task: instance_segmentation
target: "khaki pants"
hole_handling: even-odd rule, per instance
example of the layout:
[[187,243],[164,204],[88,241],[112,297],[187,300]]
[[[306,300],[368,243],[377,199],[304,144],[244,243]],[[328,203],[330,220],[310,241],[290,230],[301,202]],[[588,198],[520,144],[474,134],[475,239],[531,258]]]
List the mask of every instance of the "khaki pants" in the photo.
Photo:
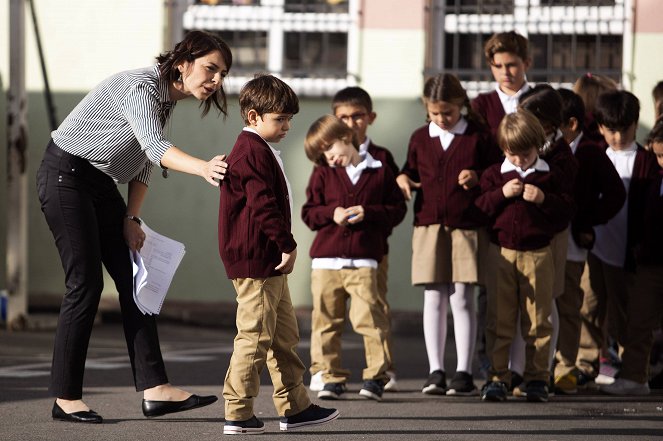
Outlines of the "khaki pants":
[[566,229],[556,234],[551,241],[550,245],[553,258],[554,268],[553,294],[553,298],[556,298],[563,294],[565,287],[565,272],[568,244],[569,228]]
[[557,305],[559,316],[559,334],[555,356],[557,361],[555,368],[554,377],[557,378],[567,375],[574,371],[577,357],[580,337],[581,323],[581,316],[580,312],[583,302],[584,293],[581,287],[581,279],[589,277],[585,262],[581,262],[567,261],[565,269],[565,286],[563,294],[555,299]]
[[389,325],[382,302],[378,299],[376,270],[370,267],[334,270],[312,269],[311,284],[313,299],[311,343],[311,374],[323,371],[323,383],[342,383],[348,380],[350,372],[341,367],[341,338],[345,320],[347,298],[351,300],[349,312],[349,318],[355,332],[363,336],[366,364],[362,376],[362,380],[377,380],[382,381],[387,379],[385,372],[389,364],[387,341],[389,333]]
[[643,265],[638,267],[637,276],[633,288],[630,292],[627,313],[627,330],[622,357],[622,368],[620,372],[620,377],[640,383],[644,383],[648,381],[649,356],[653,342],[653,330],[660,325],[663,314],[663,265]]
[[606,342],[604,326],[607,320],[608,333],[623,347],[626,330],[626,314],[630,289],[628,287],[632,285],[633,276],[622,268],[607,264],[590,252],[587,260],[589,276],[582,285],[584,296],[581,310],[582,324],[576,366],[586,374],[593,377],[597,376],[599,372],[600,354],[602,348]]
[[233,284],[237,293],[238,306],[236,319],[237,333],[234,342],[233,352],[225,379],[223,394],[225,401],[225,420],[238,421],[249,419],[254,415],[253,402],[259,391],[261,371],[266,364],[274,387],[273,400],[279,416],[288,416],[296,414],[304,410],[311,404],[305,387],[301,381],[305,368],[296,352],[296,347],[299,341],[299,333],[287,283],[287,275],[263,279],[234,279]]
[[[497,275],[495,291],[489,293],[487,301],[486,337],[487,353],[491,363],[490,376],[491,381],[500,381],[510,384],[509,357],[511,343],[516,332],[516,326],[520,325],[526,348],[524,380],[527,382],[535,380],[549,382],[549,351],[552,327],[549,319],[552,305],[553,263],[550,246],[537,250],[524,252],[501,248],[500,256],[496,267]],[[517,323],[518,311],[522,319]]]
[[389,303],[387,299],[388,283],[388,272],[389,264],[388,255],[384,255],[383,259],[379,262],[377,270],[377,289],[379,301],[381,302],[388,324],[389,333],[387,337],[385,349],[387,353],[387,357],[389,361],[387,369],[389,371],[395,371],[393,356],[393,342],[391,330],[391,312]]

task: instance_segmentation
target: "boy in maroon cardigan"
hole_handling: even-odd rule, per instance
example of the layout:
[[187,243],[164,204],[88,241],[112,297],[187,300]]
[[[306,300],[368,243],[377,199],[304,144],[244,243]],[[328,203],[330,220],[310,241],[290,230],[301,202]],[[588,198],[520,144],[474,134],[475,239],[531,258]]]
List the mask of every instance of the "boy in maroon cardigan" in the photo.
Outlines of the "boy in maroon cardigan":
[[[399,170],[392,154],[387,148],[376,145],[367,134],[368,127],[375,121],[377,115],[373,108],[372,99],[366,90],[356,86],[350,86],[337,92],[332,99],[332,110],[334,115],[355,131],[358,139],[360,156],[364,156],[368,152],[372,157],[391,169],[394,176],[398,175]],[[387,298],[389,261],[388,256],[388,245],[387,240],[391,230],[385,237],[385,253],[378,265],[377,274],[377,286],[379,297],[383,305],[387,318],[391,323],[390,306]],[[389,365],[387,372],[389,379],[388,383],[384,386],[385,391],[398,391],[395,368],[393,362],[391,337],[387,337],[389,341],[388,348]]]
[[554,373],[555,392],[565,394],[575,394],[577,390],[577,378],[575,364],[580,336],[581,322],[580,312],[584,294],[580,286],[588,251],[592,248],[595,238],[594,227],[606,223],[621,209],[626,197],[625,190],[620,178],[602,147],[584,135],[585,108],[582,98],[571,90],[565,89],[557,89],[562,101],[562,122],[560,129],[578,163],[578,172],[574,189],[576,212],[571,222],[571,232],[568,241],[565,270],[564,291],[556,300],[560,320],[559,333],[555,357],[557,362]]
[[287,135],[292,117],[299,109],[298,98],[288,85],[270,74],[255,78],[244,85],[239,94],[240,111],[246,126],[238,138],[228,158],[228,173],[221,187],[219,215],[219,250],[226,271],[237,293],[236,327],[238,331],[224,385],[225,417],[224,434],[255,434],[264,432],[264,424],[254,416],[253,401],[259,391],[261,370],[267,365],[274,387],[273,400],[280,418],[280,430],[288,430],[333,420],[339,415],[336,409],[325,409],[311,404],[302,381],[304,366],[296,353],[299,335],[286,277],[293,270],[297,245],[291,233],[292,193],[279,154],[267,143],[277,143]]
[[650,391],[648,380],[649,357],[653,342],[653,331],[660,326],[663,315],[663,243],[663,122],[659,122],[651,131],[649,137],[649,147],[656,157],[658,164],[657,172],[646,194],[645,214],[638,219],[638,228],[642,233],[636,248],[637,273],[633,288],[629,293],[627,313],[627,330],[622,357],[622,368],[619,376],[612,384],[601,387],[602,392],[617,395],[648,395]]
[[364,382],[359,395],[380,401],[388,378],[386,372],[390,361],[388,347],[389,323],[377,289],[377,267],[385,252],[385,237],[404,217],[406,210],[404,200],[390,169],[367,153],[365,157],[359,156],[358,143],[354,131],[333,115],[325,115],[313,123],[306,136],[305,149],[308,157],[316,164],[307,187],[307,200],[302,209],[302,218],[309,228],[317,232],[310,251],[312,262],[311,286],[313,297],[312,328],[312,342],[317,342],[317,348],[312,348],[312,365],[322,372],[323,388],[317,393],[320,399],[339,399],[346,390],[345,384],[350,373],[341,367],[341,335],[344,324],[347,298],[351,298],[349,316],[354,330],[363,336],[367,364],[362,375]]
[[[518,325],[526,342],[525,376],[527,401],[537,402],[548,401],[549,356],[552,327],[550,320],[552,299],[553,264],[550,243],[555,233],[556,222],[567,215],[568,207],[558,192],[561,185],[561,174],[538,157],[538,150],[546,141],[544,130],[536,117],[526,110],[520,110],[504,117],[498,129],[497,140],[506,157],[502,163],[490,167],[482,174],[480,183],[482,192],[475,204],[492,219],[491,240],[501,247],[497,260],[495,290],[488,297],[486,328],[487,353],[491,364],[489,381],[482,390],[481,399],[485,401],[504,401],[511,378],[509,367],[509,350]],[[516,320],[520,312],[520,324]]]
[[529,52],[527,39],[514,31],[495,33],[484,45],[484,53],[496,83],[495,91],[480,94],[472,100],[472,107],[488,124],[494,136],[500,123],[505,115],[516,111],[520,95],[529,89],[526,77],[526,73],[531,64],[531,58]]
[[638,220],[644,216],[646,193],[651,181],[656,174],[656,161],[654,155],[635,142],[635,137],[640,109],[639,100],[632,93],[625,91],[614,91],[601,94],[596,102],[595,115],[600,131],[608,145],[606,153],[622,180],[627,194],[626,201],[617,214],[606,223],[595,228],[595,243],[588,255],[589,283],[583,286],[584,298],[581,310],[582,322],[580,341],[576,365],[585,378],[597,378],[599,373],[600,352],[605,342],[604,325],[608,317],[607,329],[610,335],[623,347],[627,331],[626,315],[629,301],[629,295],[634,281],[635,259],[635,247],[642,233]]

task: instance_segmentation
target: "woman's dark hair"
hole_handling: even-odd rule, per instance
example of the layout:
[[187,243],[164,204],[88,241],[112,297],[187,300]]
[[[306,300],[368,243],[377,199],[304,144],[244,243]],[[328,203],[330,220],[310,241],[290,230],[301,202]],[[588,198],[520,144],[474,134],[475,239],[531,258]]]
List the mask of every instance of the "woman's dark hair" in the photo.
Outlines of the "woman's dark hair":
[[[177,66],[185,62],[191,62],[214,51],[219,51],[226,65],[227,70],[230,70],[232,63],[232,54],[228,45],[220,38],[214,34],[202,31],[191,31],[186,34],[184,39],[175,45],[174,49],[159,55],[156,59],[159,65],[159,70],[161,77],[170,83],[176,81],[180,78],[180,73]],[[217,92],[209,97],[199,105],[203,107],[202,116],[206,116],[213,104],[226,118],[227,114],[227,99],[223,85]]]

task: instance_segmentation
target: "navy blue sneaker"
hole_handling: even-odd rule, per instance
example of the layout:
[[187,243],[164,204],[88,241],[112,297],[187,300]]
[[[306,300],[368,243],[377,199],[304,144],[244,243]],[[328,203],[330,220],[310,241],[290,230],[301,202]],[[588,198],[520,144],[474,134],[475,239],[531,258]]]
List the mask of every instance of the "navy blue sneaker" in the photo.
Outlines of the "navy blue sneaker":
[[528,402],[547,402],[549,397],[548,384],[544,381],[535,380],[527,382],[526,390],[527,394],[526,396]]
[[384,386],[381,381],[373,380],[366,380],[363,384],[362,388],[359,393],[360,396],[378,401],[382,401],[382,395],[384,390]]
[[265,431],[264,427],[264,423],[261,421],[254,415],[250,419],[242,421],[234,421],[226,420],[224,426],[224,435],[256,434],[261,434]]
[[287,431],[306,426],[321,424],[331,421],[339,417],[339,412],[335,409],[325,408],[312,404],[307,409],[297,414],[281,418],[280,423],[280,431]]
[[317,397],[323,400],[335,400],[340,399],[347,389],[345,383],[328,383],[324,385],[322,390],[318,392]]
[[502,382],[491,381],[484,385],[481,391],[481,401],[487,401],[502,402],[506,400],[508,391],[506,384]]

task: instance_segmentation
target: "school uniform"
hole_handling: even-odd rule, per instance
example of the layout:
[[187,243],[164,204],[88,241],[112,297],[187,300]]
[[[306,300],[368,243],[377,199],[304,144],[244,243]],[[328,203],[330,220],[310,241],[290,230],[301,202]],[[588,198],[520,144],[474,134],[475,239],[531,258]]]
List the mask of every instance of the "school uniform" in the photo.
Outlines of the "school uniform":
[[480,267],[478,259],[479,249],[485,241],[480,239],[482,229],[486,226],[488,219],[473,203],[481,191],[479,185],[467,190],[458,184],[458,175],[462,169],[474,170],[479,177],[487,167],[499,161],[500,153],[487,132],[462,118],[456,126],[446,133],[435,124],[431,123],[416,130],[410,138],[406,162],[401,171],[413,181],[421,183],[421,188],[415,190],[412,272],[413,285],[455,282],[476,283],[481,281]]
[[[367,368],[362,373],[362,379],[384,382],[388,379],[385,373],[391,362],[387,344],[389,325],[385,310],[378,296],[376,270],[386,250],[385,237],[404,217],[406,208],[403,196],[390,169],[372,157],[369,152],[357,167],[351,165],[344,168],[316,166],[313,171],[306,191],[307,200],[302,209],[302,219],[307,226],[317,233],[309,250],[312,261],[311,287],[313,299],[311,346],[311,374],[323,371],[323,383],[346,383],[351,372],[341,367],[341,338],[345,317],[347,297],[351,299],[349,314],[353,329],[363,337]],[[364,221],[342,227],[332,220],[336,207],[349,207],[361,204],[364,209]]]
[[569,216],[565,219],[560,219],[559,223],[554,228],[556,233],[551,242],[551,251],[553,255],[555,274],[553,288],[553,298],[559,297],[563,293],[564,289],[565,266],[567,253],[569,232],[568,227],[576,208],[574,197],[574,185],[578,171],[578,164],[569,145],[562,136],[561,132],[557,131],[554,140],[540,152],[540,157],[550,165],[557,168],[561,172],[563,186],[561,189],[561,196],[568,206],[567,212]]
[[626,202],[615,216],[608,222],[595,228],[596,240],[593,249],[589,252],[587,261],[589,273],[588,283],[582,286],[584,297],[581,310],[582,322],[580,341],[576,365],[582,372],[593,377],[598,374],[600,349],[604,342],[603,325],[609,315],[608,332],[622,346],[626,332],[626,314],[635,266],[634,246],[639,242],[642,232],[637,221],[644,215],[646,192],[656,171],[656,160],[653,154],[634,142],[631,147],[622,151],[615,151],[608,147],[606,153],[620,175],[627,193]]
[[[500,254],[497,258],[496,277],[494,295],[488,296],[488,307],[486,329],[486,351],[491,362],[490,381],[500,381],[510,385],[509,350],[516,331],[518,313],[520,313],[522,334],[526,342],[527,352],[524,376],[526,382],[537,380],[547,382],[549,378],[549,350],[552,327],[549,319],[551,311],[552,297],[553,264],[550,243],[555,233],[555,224],[568,215],[568,207],[558,192],[561,185],[561,173],[539,158],[531,168],[524,171],[517,168],[507,160],[486,169],[481,179],[481,194],[475,204],[491,218],[491,240],[500,247]],[[539,205],[524,200],[522,196],[506,199],[501,188],[514,177],[538,187],[545,193],[544,201]]]
[[224,384],[225,418],[232,421],[245,421],[254,415],[253,402],[259,391],[261,370],[267,365],[274,385],[273,401],[279,416],[289,416],[304,411],[311,404],[301,378],[305,369],[295,350],[299,340],[299,333],[287,283],[287,276],[274,269],[281,262],[282,254],[294,251],[297,245],[291,233],[291,193],[278,153],[253,130],[245,128],[239,136],[228,158],[228,172],[220,188],[220,200],[218,230],[219,234],[219,251],[227,274],[236,290],[238,303],[236,321],[238,333],[234,341],[234,347]]
[[620,378],[628,379],[641,384],[646,383],[649,378],[649,358],[653,341],[653,330],[660,326],[663,309],[663,248],[663,170],[659,168],[657,176],[653,179],[651,187],[647,193],[644,216],[640,219],[639,228],[643,232],[636,248],[637,271],[634,285],[629,294],[627,313],[627,329],[622,358],[622,368],[620,372]]
[[513,95],[508,95],[500,90],[498,83],[493,91],[479,94],[471,102],[471,106],[475,112],[482,116],[489,126],[492,136],[495,137],[497,132],[498,127],[505,115],[516,111],[520,96],[530,88],[528,83],[525,83],[517,93]]
[[555,378],[563,377],[574,370],[580,336],[581,322],[580,312],[584,294],[580,286],[588,251],[593,245],[593,239],[588,241],[584,236],[594,235],[594,227],[608,222],[621,209],[626,197],[626,192],[619,176],[606,154],[604,149],[581,133],[570,145],[578,165],[578,174],[574,185],[575,214],[571,222],[565,267],[564,292],[556,300],[560,322],[556,355]]

